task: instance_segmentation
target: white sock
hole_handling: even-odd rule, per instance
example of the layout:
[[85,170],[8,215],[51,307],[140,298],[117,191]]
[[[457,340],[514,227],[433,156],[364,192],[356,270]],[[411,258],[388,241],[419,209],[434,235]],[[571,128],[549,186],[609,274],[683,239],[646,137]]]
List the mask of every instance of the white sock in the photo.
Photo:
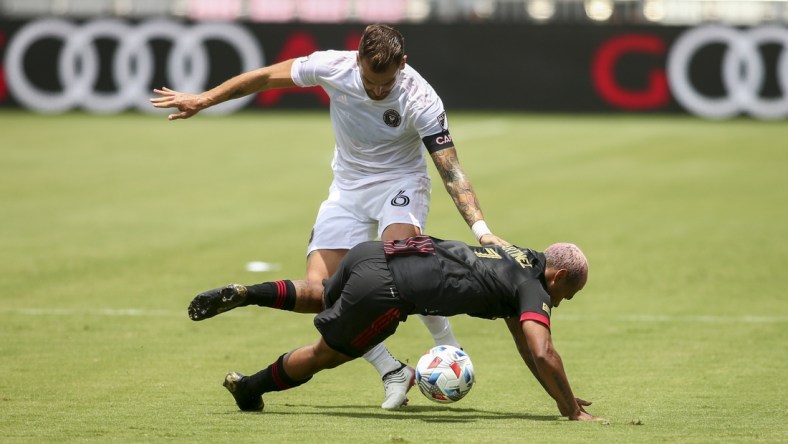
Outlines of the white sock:
[[401,367],[402,363],[392,356],[384,344],[380,343],[363,355],[363,358],[373,365],[381,376],[382,377],[388,373],[396,370]]
[[454,335],[450,324],[448,318],[440,316],[430,316],[418,315],[418,316],[429,330],[433,338],[436,345],[450,345],[459,348],[461,348],[457,340]]

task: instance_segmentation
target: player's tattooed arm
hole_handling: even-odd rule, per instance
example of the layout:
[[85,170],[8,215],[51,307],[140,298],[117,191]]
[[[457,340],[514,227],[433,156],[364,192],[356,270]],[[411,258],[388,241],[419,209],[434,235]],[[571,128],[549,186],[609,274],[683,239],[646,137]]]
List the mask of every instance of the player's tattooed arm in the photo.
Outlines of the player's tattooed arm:
[[446,189],[453,200],[457,208],[468,225],[472,226],[476,221],[484,219],[482,211],[477,197],[459,162],[455,147],[451,147],[436,151],[431,154],[434,164],[444,183]]
[[[431,152],[432,159],[444,183],[445,187],[468,226],[473,227],[476,222],[485,220],[476,194],[459,163],[455,146],[450,146]],[[488,245],[493,244],[503,246],[511,244],[505,240],[500,238],[489,231],[478,239],[481,245]]]

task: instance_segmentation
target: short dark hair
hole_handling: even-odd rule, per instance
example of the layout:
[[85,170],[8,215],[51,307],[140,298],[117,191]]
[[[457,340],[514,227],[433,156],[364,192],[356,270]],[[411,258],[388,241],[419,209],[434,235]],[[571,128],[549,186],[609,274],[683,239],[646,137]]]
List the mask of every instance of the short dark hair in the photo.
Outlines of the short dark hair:
[[402,62],[404,55],[404,38],[400,32],[390,26],[381,24],[374,24],[366,27],[361,37],[359,44],[359,56],[369,61],[370,66],[373,71],[377,73],[384,72],[393,65],[399,66]]

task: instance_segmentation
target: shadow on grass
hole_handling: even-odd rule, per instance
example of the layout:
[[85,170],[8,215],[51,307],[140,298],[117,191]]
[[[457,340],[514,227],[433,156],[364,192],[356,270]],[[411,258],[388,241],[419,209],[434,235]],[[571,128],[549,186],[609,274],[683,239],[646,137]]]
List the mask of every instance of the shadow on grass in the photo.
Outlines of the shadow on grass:
[[[521,419],[535,421],[555,421],[561,418],[554,415],[532,415],[525,413],[519,413],[483,410],[471,408],[463,408],[435,406],[407,406],[395,411],[383,411],[378,406],[360,405],[326,405],[284,404],[253,414],[274,415],[310,415],[331,416],[362,419],[397,420],[419,420],[430,423],[458,423],[475,422],[481,420],[500,420]],[[248,414],[248,412],[242,412],[235,410],[235,414]],[[294,408],[292,412],[285,410],[290,407]]]

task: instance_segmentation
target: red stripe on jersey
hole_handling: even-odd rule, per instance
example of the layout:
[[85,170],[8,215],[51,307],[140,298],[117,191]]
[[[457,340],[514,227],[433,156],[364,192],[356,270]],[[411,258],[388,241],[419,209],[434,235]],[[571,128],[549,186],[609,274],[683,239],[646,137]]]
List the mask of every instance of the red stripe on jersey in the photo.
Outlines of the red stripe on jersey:
[[386,255],[405,254],[417,254],[434,253],[434,246],[431,238],[424,236],[417,236],[403,240],[389,241],[384,241],[384,251]]
[[524,312],[520,318],[520,322],[527,320],[533,320],[541,323],[545,325],[550,330],[550,319],[546,316],[540,313],[532,312]]

